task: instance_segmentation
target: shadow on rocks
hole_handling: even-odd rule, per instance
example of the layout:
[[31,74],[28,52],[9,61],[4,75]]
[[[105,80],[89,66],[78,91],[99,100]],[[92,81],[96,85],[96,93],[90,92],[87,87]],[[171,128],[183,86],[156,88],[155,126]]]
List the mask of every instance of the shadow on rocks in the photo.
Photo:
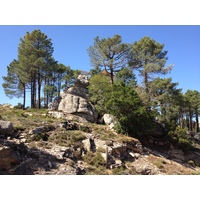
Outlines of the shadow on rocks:
[[[0,154],[0,163],[4,163],[4,165],[0,165],[0,175],[25,175],[46,174],[51,174],[51,171],[57,169],[57,165],[60,163],[66,162],[62,159],[59,159],[55,156],[44,151],[40,150],[36,148],[30,148],[26,145],[23,143],[17,144],[13,142],[5,140],[0,140],[0,147],[1,145]],[[5,150],[2,154],[1,152],[5,149],[9,149],[9,153],[5,154]]]

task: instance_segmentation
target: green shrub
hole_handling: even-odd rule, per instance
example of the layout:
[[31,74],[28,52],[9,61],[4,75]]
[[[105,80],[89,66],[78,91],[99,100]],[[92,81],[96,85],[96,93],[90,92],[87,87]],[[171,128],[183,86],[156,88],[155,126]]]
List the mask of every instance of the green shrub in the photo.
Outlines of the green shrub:
[[81,131],[68,131],[66,132],[70,135],[70,139],[75,142],[77,141],[81,141],[87,138],[86,137]]
[[162,161],[157,161],[153,164],[155,164],[157,168],[161,169],[164,168]]
[[115,175],[129,175],[130,174],[128,169],[123,165],[119,167],[117,167],[112,169],[112,174]]
[[80,126],[79,130],[84,132],[89,133],[91,132],[90,128],[87,126]]
[[177,146],[184,150],[188,150],[192,149],[192,143],[189,139],[187,132],[187,130],[182,128],[178,126],[175,130],[176,131],[170,131],[168,134],[169,137],[172,142]]
[[20,125],[16,125],[15,127],[14,125],[14,133],[17,133],[25,130],[25,128]]
[[94,166],[96,167],[105,166],[106,162],[104,158],[102,156],[100,152],[98,152],[94,153],[90,151],[88,152],[83,156],[83,160],[89,164]]

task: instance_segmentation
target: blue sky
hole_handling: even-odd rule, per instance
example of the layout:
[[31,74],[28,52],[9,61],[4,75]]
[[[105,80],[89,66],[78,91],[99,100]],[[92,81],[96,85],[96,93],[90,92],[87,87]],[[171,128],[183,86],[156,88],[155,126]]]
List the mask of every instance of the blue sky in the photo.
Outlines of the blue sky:
[[26,31],[32,32],[35,29],[39,29],[52,39],[54,50],[53,56],[58,62],[70,67],[73,69],[88,71],[92,68],[89,57],[87,53],[87,48],[92,45],[96,36],[103,38],[112,37],[116,34],[122,35],[122,42],[132,43],[140,39],[145,36],[148,36],[160,43],[164,43],[165,45],[164,50],[167,50],[169,58],[166,65],[171,64],[175,65],[172,71],[167,77],[172,77],[172,81],[180,83],[178,87],[183,89],[183,93],[188,89],[200,91],[199,77],[200,71],[200,25],[123,25],[38,25],[40,26],[32,25],[1,25],[0,29],[0,104],[9,103],[15,105],[23,100],[14,98],[10,99],[4,95],[4,91],[2,87],[3,79],[2,81],[2,76],[6,76],[7,73],[6,68],[13,59],[17,59],[17,50],[20,39],[25,35]]

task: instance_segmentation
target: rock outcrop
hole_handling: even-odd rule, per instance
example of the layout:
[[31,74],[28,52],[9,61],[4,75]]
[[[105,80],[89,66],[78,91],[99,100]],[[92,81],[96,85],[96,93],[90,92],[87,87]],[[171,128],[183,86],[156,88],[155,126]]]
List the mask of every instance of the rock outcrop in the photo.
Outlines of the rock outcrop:
[[66,114],[72,114],[83,118],[90,122],[95,122],[97,119],[98,114],[94,106],[89,100],[89,96],[88,92],[87,87],[89,84],[89,83],[88,79],[86,75],[79,75],[77,79],[76,78],[74,87],[69,88],[64,91],[61,95],[61,99],[58,107],[58,111],[61,111],[65,113]]

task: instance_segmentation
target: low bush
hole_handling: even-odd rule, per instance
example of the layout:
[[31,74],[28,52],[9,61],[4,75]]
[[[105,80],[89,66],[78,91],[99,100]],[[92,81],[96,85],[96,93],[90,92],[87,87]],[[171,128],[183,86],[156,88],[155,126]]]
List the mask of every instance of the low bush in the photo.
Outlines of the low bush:
[[106,162],[104,158],[102,156],[100,152],[98,152],[94,153],[90,151],[88,152],[83,156],[83,160],[87,163],[96,167],[105,166]]
[[175,145],[179,147],[183,150],[190,150],[194,147],[192,147],[192,143],[189,139],[189,137],[187,133],[187,130],[182,128],[178,126],[175,130],[176,131],[170,131],[168,134],[168,135],[170,139],[174,144]]

